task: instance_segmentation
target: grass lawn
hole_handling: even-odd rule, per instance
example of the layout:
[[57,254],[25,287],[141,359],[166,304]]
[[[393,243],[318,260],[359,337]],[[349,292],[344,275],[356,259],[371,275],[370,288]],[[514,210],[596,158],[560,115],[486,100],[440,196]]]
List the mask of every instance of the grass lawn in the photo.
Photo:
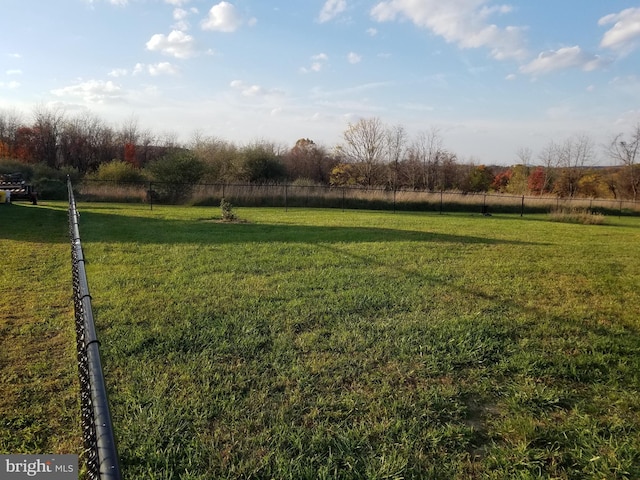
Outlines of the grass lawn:
[[82,448],[79,412],[79,392],[77,374],[70,258],[71,253],[65,205],[34,206],[17,203],[13,205],[0,205],[0,453],[80,453]]
[[[640,219],[608,217],[606,225],[580,225],[548,222],[546,217],[450,215],[323,210],[236,209],[244,223],[219,223],[220,208],[154,207],[80,203],[81,232],[124,478],[143,479],[278,478],[520,478],[640,478]],[[11,242],[28,245],[28,230]],[[58,272],[42,273],[50,287]],[[57,210],[41,206],[42,216],[59,214]],[[30,300],[44,310],[45,297]],[[68,351],[75,347],[70,333]]]

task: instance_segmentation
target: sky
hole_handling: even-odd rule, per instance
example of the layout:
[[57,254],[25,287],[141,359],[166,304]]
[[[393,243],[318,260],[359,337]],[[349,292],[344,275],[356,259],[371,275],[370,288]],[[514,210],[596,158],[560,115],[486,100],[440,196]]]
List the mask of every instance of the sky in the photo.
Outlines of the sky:
[[464,160],[482,164],[511,165],[519,162],[516,152],[529,148],[534,157],[552,141],[560,143],[574,135],[589,135],[596,148],[596,163],[608,164],[601,147],[616,134],[629,132],[640,120],[640,1],[615,0],[273,0],[2,0],[0,11],[0,111],[20,112],[27,122],[39,107],[61,109],[70,117],[90,112],[116,128],[132,121],[158,135],[173,135],[186,144],[196,133],[243,144],[262,139],[291,147],[298,138],[308,138],[330,149],[339,144],[346,128],[360,119],[376,117],[389,126],[402,125],[411,140],[426,131],[439,131],[444,147]]

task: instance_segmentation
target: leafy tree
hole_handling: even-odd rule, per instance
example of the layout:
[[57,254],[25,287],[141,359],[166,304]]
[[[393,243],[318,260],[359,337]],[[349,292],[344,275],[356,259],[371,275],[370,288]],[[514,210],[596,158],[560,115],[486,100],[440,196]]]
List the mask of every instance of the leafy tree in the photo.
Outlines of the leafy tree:
[[205,165],[192,153],[187,150],[181,149],[177,149],[164,157],[149,165],[149,169],[153,176],[160,198],[173,203],[182,201],[190,196],[194,187],[201,179],[205,171]]
[[124,146],[124,161],[129,164],[135,167],[139,167],[140,166],[136,156],[136,144],[128,142]]
[[284,166],[275,150],[275,146],[267,143],[256,143],[245,148],[242,152],[242,163],[240,171],[242,180],[253,182],[277,182],[283,180],[286,175]]
[[101,164],[93,177],[98,180],[105,181],[109,181],[119,183],[138,183],[143,182],[147,179],[140,170],[129,163],[118,160],[114,160],[110,162]]
[[298,140],[292,149],[284,155],[283,160],[288,177],[293,180],[300,178],[306,178],[318,183],[328,183],[331,170],[337,162],[327,154],[326,150],[308,138],[303,138]]
[[529,192],[541,195],[546,192],[548,192],[548,175],[545,168],[538,166],[530,173],[527,179],[527,185]]
[[469,190],[473,192],[484,192],[488,191],[494,179],[494,175],[490,168],[488,168],[484,165],[479,165],[471,170],[469,177]]
[[591,172],[583,176],[580,180],[578,186],[578,191],[581,196],[593,198],[606,198],[611,196],[608,184],[601,174],[595,172]]
[[333,186],[352,186],[361,183],[361,179],[358,178],[358,174],[356,168],[352,164],[344,163],[340,163],[333,168],[331,172],[330,179],[330,184]]
[[491,185],[491,189],[497,192],[502,193],[506,192],[513,173],[511,169],[508,169],[495,175]]
[[239,172],[241,164],[241,152],[235,144],[215,137],[204,137],[197,131],[191,140],[190,151],[200,160],[205,164],[205,172],[202,180],[209,183],[226,182],[232,182],[239,178]]

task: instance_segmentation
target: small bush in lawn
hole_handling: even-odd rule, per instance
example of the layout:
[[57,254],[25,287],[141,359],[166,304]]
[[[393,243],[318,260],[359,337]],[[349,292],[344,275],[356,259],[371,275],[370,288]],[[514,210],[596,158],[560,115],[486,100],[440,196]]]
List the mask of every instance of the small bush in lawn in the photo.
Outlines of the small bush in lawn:
[[605,223],[605,218],[604,214],[592,212],[587,209],[573,208],[574,209],[560,208],[550,212],[549,216],[551,221],[559,222],[583,224],[586,225],[600,225]]
[[233,209],[232,203],[227,202],[223,197],[220,203],[220,207],[222,212],[222,220],[227,222],[231,222],[237,220],[237,217]]

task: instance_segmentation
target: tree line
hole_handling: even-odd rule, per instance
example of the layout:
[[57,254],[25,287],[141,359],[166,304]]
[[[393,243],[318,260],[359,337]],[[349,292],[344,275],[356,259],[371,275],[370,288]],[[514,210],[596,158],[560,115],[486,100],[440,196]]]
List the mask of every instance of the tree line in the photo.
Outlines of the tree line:
[[387,125],[378,117],[361,119],[346,126],[340,143],[331,149],[306,138],[299,139],[292,148],[263,140],[244,145],[196,132],[186,144],[179,143],[175,134],[156,134],[140,127],[134,117],[115,128],[89,112],[70,117],[62,110],[39,107],[34,110],[30,123],[25,121],[23,115],[15,111],[0,111],[0,159],[4,159],[4,170],[17,166],[43,165],[47,172],[61,169],[80,177],[119,181],[139,181],[148,180],[179,183],[270,183],[291,182],[313,185],[351,186],[434,191],[493,192],[516,194],[552,194],[564,197],[592,197],[636,200],[640,186],[640,122],[631,131],[617,134],[601,151],[613,165],[607,168],[594,166],[598,150],[589,136],[577,134],[561,142],[551,141],[536,155],[530,148],[521,148],[516,154],[516,160],[511,167],[479,165],[459,159],[455,153],[444,147],[441,132],[433,127],[410,137],[402,125]]

